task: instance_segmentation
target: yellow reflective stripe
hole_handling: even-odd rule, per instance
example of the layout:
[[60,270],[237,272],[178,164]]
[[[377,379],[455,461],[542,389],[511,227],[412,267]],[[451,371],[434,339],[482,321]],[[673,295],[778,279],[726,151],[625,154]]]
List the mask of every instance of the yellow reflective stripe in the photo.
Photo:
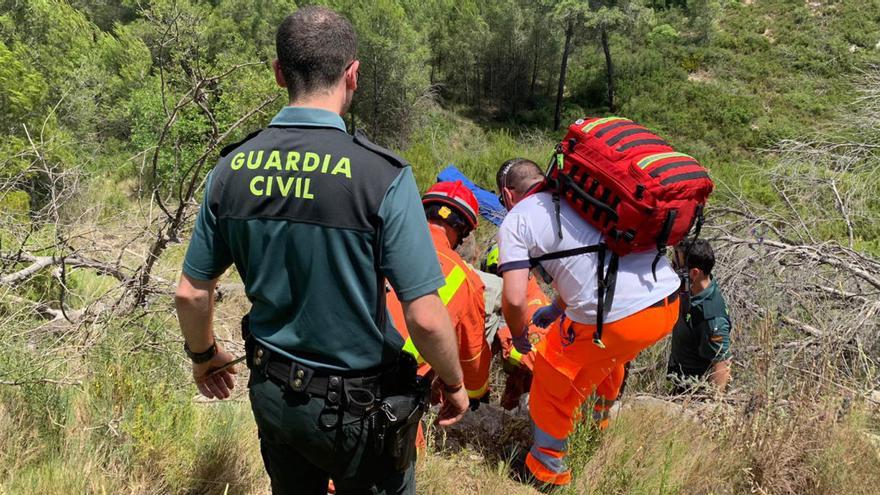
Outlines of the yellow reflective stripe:
[[523,357],[523,354],[519,352],[519,351],[512,347],[510,350],[510,354],[508,358],[508,362],[516,366],[519,366]]
[[420,365],[425,363],[424,359],[421,356],[414,343],[411,338],[407,338],[403,346],[402,350],[412,355]]
[[667,152],[658,154],[650,155],[644,158],[638,162],[639,168],[643,170],[649,166],[656,161],[668,158],[677,157],[688,158],[693,160],[693,157],[682,153],[674,152]]
[[472,390],[468,389],[467,391],[468,397],[474,399],[478,399],[485,395],[488,389],[489,385],[489,380],[488,377],[483,386],[476,390]]
[[608,117],[596,120],[586,125],[581,129],[583,133],[588,133],[597,126],[606,123],[614,121],[625,120],[629,120],[621,117],[611,116],[613,117]]
[[447,276],[445,280],[445,285],[438,290],[439,295],[444,305],[448,305],[449,302],[454,296],[466,278],[464,270],[460,266],[455,266],[451,272]]
[[467,359],[460,359],[461,364],[462,363],[465,363],[473,361],[477,359],[481,356],[482,352],[482,348],[479,352],[472,357]]

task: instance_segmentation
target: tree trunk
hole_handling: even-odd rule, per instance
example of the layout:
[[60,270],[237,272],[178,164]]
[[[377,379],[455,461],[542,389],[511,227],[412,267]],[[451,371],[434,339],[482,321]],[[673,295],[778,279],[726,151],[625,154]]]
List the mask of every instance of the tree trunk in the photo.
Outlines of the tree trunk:
[[601,30],[601,41],[605,57],[606,67],[607,87],[609,112],[614,113],[615,112],[614,93],[614,69],[608,39],[607,31],[604,24]]
[[573,35],[574,25],[574,19],[569,19],[565,33],[565,40],[560,72],[554,120],[554,130],[558,130],[561,122],[561,111],[566,75],[568,58],[570,53],[571,43],[571,39]]
[[529,92],[529,101],[532,102],[534,101],[535,88],[538,71],[538,54],[539,56],[540,39],[539,32],[536,28],[535,33],[534,55],[533,60],[533,68]]

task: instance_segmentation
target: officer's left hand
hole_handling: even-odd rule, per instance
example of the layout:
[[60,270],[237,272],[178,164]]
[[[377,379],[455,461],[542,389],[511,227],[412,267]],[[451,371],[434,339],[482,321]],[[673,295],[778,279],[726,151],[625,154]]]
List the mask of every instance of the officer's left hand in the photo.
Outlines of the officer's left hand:
[[219,344],[217,352],[212,359],[204,363],[192,363],[193,378],[201,394],[208,398],[226,399],[231,395],[231,391],[235,385],[235,380],[234,375],[238,372],[233,365],[221,371],[212,374],[211,372],[234,360],[235,359],[233,355],[219,348]]

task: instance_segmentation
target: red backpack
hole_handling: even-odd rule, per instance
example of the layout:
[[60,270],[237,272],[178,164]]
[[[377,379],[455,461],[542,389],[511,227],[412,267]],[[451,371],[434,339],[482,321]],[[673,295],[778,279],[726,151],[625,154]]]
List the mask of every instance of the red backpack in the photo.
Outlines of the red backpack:
[[[595,343],[602,347],[601,336],[603,320],[612,303],[619,257],[630,253],[657,250],[653,270],[668,246],[680,242],[696,223],[696,237],[702,225],[704,206],[714,186],[705,169],[692,157],[675,151],[663,140],[647,129],[627,119],[616,117],[580,119],[570,126],[566,137],[558,145],[547,172],[547,189],[554,192],[557,220],[559,226],[559,197],[563,198],[588,222],[602,232],[604,239],[602,244],[547,254],[531,260],[534,266],[541,261],[589,253],[599,253],[599,294]],[[607,249],[612,252],[607,273],[603,271]]]

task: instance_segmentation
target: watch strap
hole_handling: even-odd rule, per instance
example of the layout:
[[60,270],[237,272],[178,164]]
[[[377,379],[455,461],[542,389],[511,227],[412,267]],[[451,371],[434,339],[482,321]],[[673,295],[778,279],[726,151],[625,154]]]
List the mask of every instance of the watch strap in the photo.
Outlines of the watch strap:
[[453,385],[447,385],[441,378],[440,382],[442,386],[443,391],[447,393],[454,393],[458,391],[463,388],[464,382],[462,381],[457,384]]
[[184,342],[184,349],[187,355],[192,362],[196,364],[201,364],[211,360],[215,356],[217,352],[216,342],[212,342],[211,346],[207,350],[200,352],[193,352],[189,347],[188,343]]

